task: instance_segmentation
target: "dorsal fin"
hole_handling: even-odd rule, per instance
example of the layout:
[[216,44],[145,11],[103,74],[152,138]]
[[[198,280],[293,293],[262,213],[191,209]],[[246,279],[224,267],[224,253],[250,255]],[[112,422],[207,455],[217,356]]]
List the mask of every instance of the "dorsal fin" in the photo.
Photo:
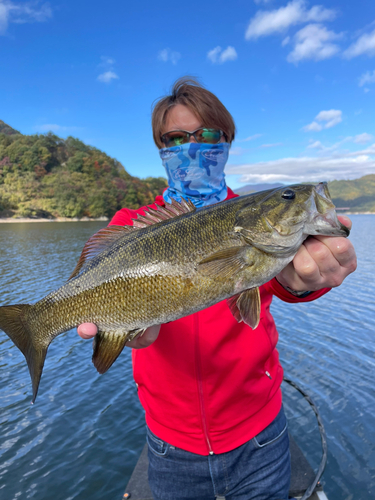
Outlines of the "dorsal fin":
[[166,220],[175,218],[186,213],[195,212],[196,208],[194,204],[189,200],[187,201],[182,198],[180,203],[173,199],[171,203],[165,202],[165,208],[157,205],[157,209],[149,208],[146,212],[144,216],[138,214],[136,219],[133,219],[133,226],[119,226],[115,225],[109,226],[100,230],[91,237],[86,243],[83,249],[80,257],[75,269],[68,280],[78,275],[85,264],[101,252],[106,249],[119,239],[126,233],[158,223]]
[[137,229],[136,227],[130,226],[122,226],[112,225],[102,229],[89,238],[84,247],[78,262],[68,281],[72,278],[78,275],[85,263],[93,258],[127,233]]
[[165,207],[157,206],[157,209],[149,208],[144,216],[138,214],[136,219],[132,219],[134,222],[134,226],[138,228],[143,228],[167,220],[175,218],[187,213],[191,213],[195,212],[196,208],[194,204],[189,200],[186,201],[184,198],[181,198],[181,203],[172,198],[172,203],[165,202]]

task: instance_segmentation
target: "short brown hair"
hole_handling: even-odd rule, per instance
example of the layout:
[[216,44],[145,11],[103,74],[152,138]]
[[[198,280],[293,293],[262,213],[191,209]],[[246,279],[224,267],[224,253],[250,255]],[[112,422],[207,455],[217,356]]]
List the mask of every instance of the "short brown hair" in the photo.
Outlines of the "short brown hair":
[[163,148],[164,145],[161,139],[163,128],[169,109],[178,104],[186,105],[202,122],[205,127],[221,129],[226,137],[227,142],[231,143],[234,139],[235,135],[235,123],[230,113],[216,96],[205,88],[196,79],[186,76],[177,80],[172,87],[171,94],[161,98],[157,101],[153,108],[152,117],[152,125],[154,141],[158,148]]

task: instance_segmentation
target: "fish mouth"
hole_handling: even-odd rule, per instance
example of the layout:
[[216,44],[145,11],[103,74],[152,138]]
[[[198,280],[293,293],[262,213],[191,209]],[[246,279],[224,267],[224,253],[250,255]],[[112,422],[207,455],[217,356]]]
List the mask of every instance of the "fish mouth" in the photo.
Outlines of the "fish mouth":
[[338,220],[337,214],[329,192],[328,187],[326,182],[322,182],[314,186],[313,195],[311,199],[311,221],[307,224],[308,228],[308,234],[313,235],[338,236],[348,237],[350,233],[350,230]]
[[343,224],[338,220],[337,215],[334,208],[323,214],[319,214],[313,219],[312,223],[315,227],[316,234],[331,236],[342,236],[346,237],[350,235],[350,230]]

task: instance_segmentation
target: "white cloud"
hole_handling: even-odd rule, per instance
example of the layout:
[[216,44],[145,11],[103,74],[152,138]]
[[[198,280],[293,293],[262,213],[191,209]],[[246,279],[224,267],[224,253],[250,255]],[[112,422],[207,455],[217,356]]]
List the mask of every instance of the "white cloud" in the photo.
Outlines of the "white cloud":
[[313,121],[312,123],[307,125],[303,127],[303,130],[307,132],[308,131],[321,131],[323,127],[319,124],[317,122]]
[[358,56],[364,54],[370,56],[375,56],[375,30],[368,34],[364,34],[358,38],[358,40],[351,45],[343,54],[345,58],[350,59]]
[[232,156],[232,155],[237,156],[241,155],[246,152],[246,149],[245,149],[241,147],[231,147],[229,151],[229,155]]
[[106,67],[104,68],[112,67],[115,63],[116,62],[113,58],[105,56],[101,56],[101,60],[102,62],[98,65],[101,67]]
[[172,64],[176,65],[178,61],[181,57],[180,53],[176,51],[172,51],[171,49],[167,48],[160,51],[159,50],[158,56],[158,60],[165,62],[172,62]]
[[319,121],[327,122],[326,123],[323,128],[330,128],[336,125],[342,121],[342,112],[341,110],[337,110],[331,109],[332,110],[322,111],[317,115],[315,119]]
[[325,148],[324,147],[320,141],[316,141],[312,143],[308,146],[306,147],[309,149],[316,149],[320,150]]
[[296,63],[305,59],[311,59],[316,61],[326,59],[332,57],[340,51],[340,47],[336,44],[332,43],[332,41],[341,38],[342,34],[337,34],[320,24],[309,24],[296,33],[294,37],[295,46],[293,50],[287,57],[288,62]]
[[52,10],[48,2],[42,4],[38,7],[38,2],[20,4],[5,0],[0,0],[0,35],[5,34],[9,23],[15,23],[20,24],[38,22],[44,22],[52,17]]
[[373,140],[373,136],[367,133],[363,133],[355,136],[348,136],[344,138],[330,146],[325,146],[319,141],[309,141],[311,142],[307,147],[307,149],[314,149],[320,154],[329,154],[333,152],[337,152],[337,151],[341,146],[350,142],[358,144],[364,144],[369,142]]
[[270,3],[274,0],[254,0],[254,3],[259,4],[263,3],[266,4]]
[[220,46],[218,46],[211,50],[207,53],[207,58],[214,64],[216,63],[221,64],[227,61],[234,60],[236,60],[238,56],[236,51],[234,47],[230,46],[229,45],[226,49],[222,50]]
[[114,79],[119,79],[119,77],[114,71],[110,70],[101,74],[97,77],[97,80],[104,83],[109,83]]
[[102,68],[103,72],[99,76],[98,74],[97,80],[103,83],[109,83],[113,80],[115,79],[119,79],[119,77],[115,71],[113,67],[116,61],[111,57],[105,56],[101,56],[101,63],[97,67]]
[[169,57],[169,49],[164,49],[160,51],[159,51],[158,55],[158,59],[164,62],[167,62]]
[[207,54],[207,58],[213,63],[219,62],[218,61],[220,52],[222,50],[220,46],[218,46],[208,52]]
[[[314,121],[310,124],[309,124],[302,128],[305,132],[312,131],[319,131],[323,129],[327,129],[332,127],[336,125],[342,121],[342,110],[336,110],[332,109],[330,110],[324,110],[319,113],[315,118],[316,121]],[[326,122],[322,124],[317,122]]]
[[245,35],[245,39],[256,39],[262,36],[267,36],[276,33],[283,33],[291,26],[308,22],[321,22],[331,20],[336,17],[336,11],[332,9],[326,9],[320,5],[314,6],[308,10],[307,7],[308,3],[304,0],[292,0],[284,7],[269,11],[258,11],[255,16],[251,19]]
[[371,134],[365,133],[361,133],[363,134],[356,135],[354,138],[354,142],[358,144],[364,144],[373,140],[373,136]]
[[223,63],[227,61],[234,60],[236,60],[238,56],[236,51],[234,47],[230,46],[229,46],[221,53],[220,57],[220,61]]
[[226,172],[227,175],[241,175],[240,183],[281,182],[285,183],[304,182],[315,182],[344,179],[354,179],[365,175],[374,173],[375,169],[375,144],[366,149],[361,151],[339,155],[336,153],[331,155],[318,158],[314,157],[300,157],[282,158],[277,160],[239,165],[228,165]]
[[248,137],[244,139],[238,140],[235,141],[237,142],[245,142],[252,141],[261,137],[263,135],[261,134],[255,134],[253,135]]
[[4,34],[6,31],[8,25],[9,17],[9,9],[8,4],[4,4],[2,1],[0,4],[0,34]]
[[290,41],[290,37],[288,36],[284,38],[282,42],[282,46],[283,46],[287,45]]
[[369,83],[375,83],[375,70],[373,70],[372,73],[369,71],[368,71],[362,75],[361,76],[359,79],[359,86],[361,87]]

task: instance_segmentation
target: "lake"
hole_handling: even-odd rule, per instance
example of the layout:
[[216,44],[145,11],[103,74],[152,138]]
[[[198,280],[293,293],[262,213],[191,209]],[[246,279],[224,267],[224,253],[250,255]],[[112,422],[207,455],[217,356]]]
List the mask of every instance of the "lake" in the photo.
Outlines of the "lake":
[[[91,362],[91,341],[81,340],[74,331],[66,332],[55,339],[49,349],[36,404],[31,406],[31,384],[25,359],[4,333],[0,330],[0,498],[8,500],[23,499],[48,500],[105,500],[120,499],[145,441],[144,418],[132,377],[130,349],[125,349],[111,369],[103,376],[98,375]],[[313,303],[290,305],[275,299],[271,307],[280,333],[279,350],[286,375],[304,388],[317,405],[326,429],[328,440],[328,462],[323,478],[329,500],[367,500],[375,498],[375,389],[374,385],[375,309],[375,217],[371,215],[352,215],[353,230],[350,236],[358,253],[358,270],[339,287]],[[107,223],[101,222],[41,223],[0,224],[0,305],[35,302],[62,284],[72,273],[85,241]],[[285,403],[292,433],[316,466],[319,462],[321,451],[314,415],[302,399],[286,386]]]

